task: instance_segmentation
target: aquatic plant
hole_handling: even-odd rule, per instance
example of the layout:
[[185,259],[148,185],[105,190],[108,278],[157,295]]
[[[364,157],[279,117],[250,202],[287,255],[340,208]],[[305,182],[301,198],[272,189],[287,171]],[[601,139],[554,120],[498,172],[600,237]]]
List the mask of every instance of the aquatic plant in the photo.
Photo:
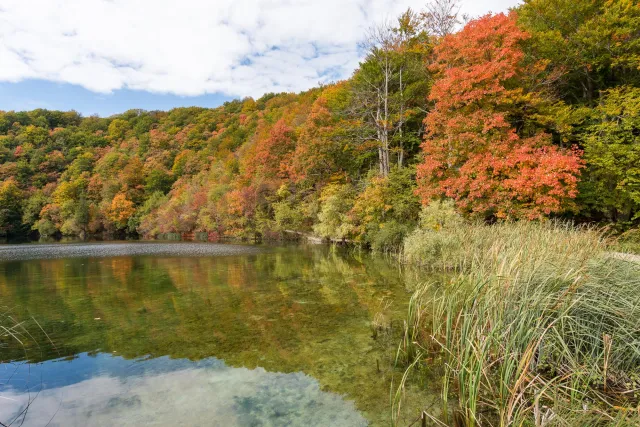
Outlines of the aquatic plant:
[[[12,312],[10,308],[0,306],[0,363],[10,375],[0,377],[0,390],[7,386],[11,387],[12,378],[22,366],[27,364],[31,347],[38,348],[40,339],[34,337],[30,330],[37,334],[41,333],[55,350],[55,345],[35,318],[24,321],[19,321]],[[38,396],[42,381],[37,375],[31,376],[30,369],[25,386],[31,391],[27,395],[25,400],[16,413],[9,415],[7,419],[0,418],[0,426],[21,425],[28,413],[31,405]],[[19,348],[22,354],[20,359],[14,359],[16,352],[9,351],[13,348]],[[2,418],[8,415],[2,414]]]
[[490,225],[465,224],[435,232],[420,230],[408,239],[405,248],[405,261],[424,265],[431,268],[446,268],[452,272],[448,279],[426,283],[417,289],[411,301],[405,337],[399,351],[410,364],[415,357],[423,366],[444,369],[441,388],[445,422],[451,422],[450,408],[467,425],[555,425],[632,424],[638,420],[638,390],[640,383],[640,264],[608,256],[608,240],[597,229],[572,226],[566,223],[529,223],[519,222]]

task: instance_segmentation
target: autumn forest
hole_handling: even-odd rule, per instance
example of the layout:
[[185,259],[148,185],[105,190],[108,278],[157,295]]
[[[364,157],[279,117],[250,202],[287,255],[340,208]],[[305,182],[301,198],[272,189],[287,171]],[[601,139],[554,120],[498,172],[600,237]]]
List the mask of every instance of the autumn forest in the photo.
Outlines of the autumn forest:
[[152,238],[168,233],[207,232],[209,238],[282,239],[300,233],[353,242],[379,250],[396,248],[417,224],[422,207],[434,200],[450,200],[464,217],[482,220],[564,218],[580,223],[610,224],[619,233],[640,224],[640,8],[636,0],[527,0],[512,12],[470,19],[455,14],[455,2],[438,2],[422,11],[408,11],[391,23],[373,25],[362,46],[366,55],[350,79],[299,93],[278,93],[228,102],[217,108],[178,108],[167,112],[132,110],[110,117],[84,117],[73,111],[0,112],[0,235],[11,238],[27,236],[137,236]]

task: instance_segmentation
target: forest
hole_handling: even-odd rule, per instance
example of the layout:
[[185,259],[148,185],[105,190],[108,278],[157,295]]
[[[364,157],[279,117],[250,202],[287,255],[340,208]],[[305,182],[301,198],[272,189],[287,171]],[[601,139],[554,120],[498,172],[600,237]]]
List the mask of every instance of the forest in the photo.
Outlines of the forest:
[[463,217],[494,223],[501,220],[560,218],[580,223],[606,224],[619,233],[640,225],[640,6],[636,0],[528,0],[507,14],[491,14],[474,19],[458,16],[455,1],[434,2],[423,11],[408,10],[393,22],[372,26],[362,46],[367,54],[349,79],[299,93],[280,93],[232,101],[217,108],[177,108],[166,112],[132,110],[110,117],[85,117],[74,111],[0,111],[0,235],[10,238],[25,237],[93,236],[153,238],[171,233],[207,233],[208,238],[279,239],[302,233],[338,240],[347,240],[379,251],[397,248],[418,223],[422,207],[434,201],[448,200]]

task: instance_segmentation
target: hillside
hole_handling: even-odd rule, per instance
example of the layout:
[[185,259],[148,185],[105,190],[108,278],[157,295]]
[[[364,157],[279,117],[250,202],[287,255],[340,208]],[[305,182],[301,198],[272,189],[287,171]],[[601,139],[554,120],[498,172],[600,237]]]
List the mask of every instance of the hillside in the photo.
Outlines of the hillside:
[[36,110],[25,112],[0,112],[0,233],[11,238],[37,232],[42,236],[105,234],[109,236],[135,235],[154,237],[164,233],[208,232],[210,237],[279,238],[288,229],[339,239],[348,239],[381,249],[396,246],[418,221],[421,205],[436,199],[450,198],[465,216],[483,219],[535,219],[558,216],[584,221],[613,222],[620,231],[636,225],[640,204],[637,158],[640,129],[640,13],[634,1],[572,1],[530,0],[511,14],[481,17],[454,34],[438,34],[429,16],[408,11],[392,27],[378,27],[369,40],[367,56],[349,80],[297,94],[271,94],[229,102],[217,108],[179,108],[167,112],[132,110],[110,118],[84,117],[75,112]]

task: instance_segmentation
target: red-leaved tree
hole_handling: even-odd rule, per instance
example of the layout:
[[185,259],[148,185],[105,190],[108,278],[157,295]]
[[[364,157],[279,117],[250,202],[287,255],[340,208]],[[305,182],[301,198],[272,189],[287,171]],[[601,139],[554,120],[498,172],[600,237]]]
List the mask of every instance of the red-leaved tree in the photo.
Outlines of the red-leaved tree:
[[564,150],[552,145],[550,136],[541,131],[520,136],[509,119],[515,106],[536,99],[535,94],[525,92],[517,81],[528,71],[523,65],[523,52],[518,45],[529,36],[517,27],[515,14],[507,15],[486,16],[468,23],[462,31],[444,38],[435,50],[435,60],[432,68],[439,76],[432,89],[430,99],[436,104],[425,120],[427,131],[422,146],[424,159],[418,168],[418,193],[425,204],[434,198],[447,197],[454,199],[459,209],[468,214],[484,217],[537,219],[566,209],[569,201],[577,195],[577,181],[582,162],[578,150]]

